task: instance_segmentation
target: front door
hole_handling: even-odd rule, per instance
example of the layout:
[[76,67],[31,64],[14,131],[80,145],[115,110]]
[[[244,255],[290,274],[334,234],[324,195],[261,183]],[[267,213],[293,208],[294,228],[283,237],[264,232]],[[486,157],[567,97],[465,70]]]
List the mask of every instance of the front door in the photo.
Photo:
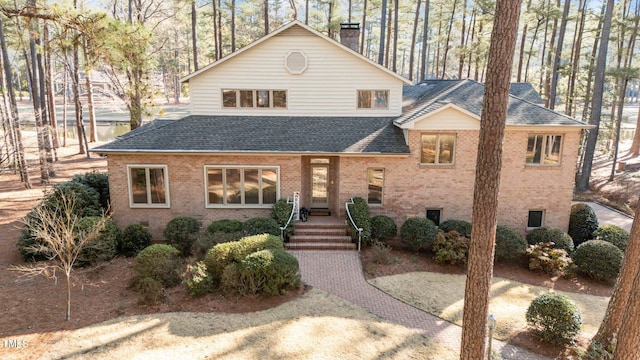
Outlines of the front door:
[[313,208],[329,208],[329,165],[321,165],[311,164],[311,177],[312,181],[311,186],[312,191],[311,206]]

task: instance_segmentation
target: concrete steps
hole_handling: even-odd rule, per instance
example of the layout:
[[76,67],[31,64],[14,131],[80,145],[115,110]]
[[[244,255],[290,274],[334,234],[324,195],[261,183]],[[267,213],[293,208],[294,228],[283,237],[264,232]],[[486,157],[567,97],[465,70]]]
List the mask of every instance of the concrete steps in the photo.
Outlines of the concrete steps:
[[285,243],[285,248],[293,250],[354,250],[358,247],[352,241],[351,237],[347,233],[348,227],[340,223],[337,217],[334,222],[322,221],[314,221],[314,217],[310,217],[310,221],[306,222],[296,222],[294,234],[290,238],[288,243]]

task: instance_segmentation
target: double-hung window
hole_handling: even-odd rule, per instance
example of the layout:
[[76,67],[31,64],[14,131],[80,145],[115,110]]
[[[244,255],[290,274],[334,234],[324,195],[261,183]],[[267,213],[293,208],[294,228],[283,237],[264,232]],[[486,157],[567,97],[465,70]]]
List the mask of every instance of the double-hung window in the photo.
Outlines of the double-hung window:
[[421,139],[421,164],[436,164],[451,165],[454,163],[455,147],[455,134],[422,134]]
[[368,168],[368,204],[373,205],[382,205],[383,203],[384,172],[384,168]]
[[167,169],[167,165],[127,165],[130,207],[148,207],[169,208],[169,189]]
[[526,159],[526,164],[531,165],[538,165],[551,166],[560,165],[562,141],[562,135],[538,134],[530,134],[528,137]]
[[275,203],[279,195],[279,167],[229,166],[205,166],[206,190],[206,201],[207,207],[255,207],[270,206]]
[[389,109],[389,90],[358,90],[357,109]]

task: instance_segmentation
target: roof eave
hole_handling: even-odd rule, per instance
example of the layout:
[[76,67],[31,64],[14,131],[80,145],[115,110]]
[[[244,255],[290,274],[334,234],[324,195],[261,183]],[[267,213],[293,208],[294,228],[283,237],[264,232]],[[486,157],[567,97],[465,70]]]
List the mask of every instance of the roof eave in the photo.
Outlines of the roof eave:
[[273,151],[215,151],[193,150],[151,150],[129,149],[103,149],[96,148],[88,150],[102,155],[115,154],[170,154],[175,155],[179,154],[200,155],[213,155],[211,154],[228,156],[237,155],[249,155],[253,156],[260,155],[279,155],[288,156],[295,155],[334,156],[338,155],[345,156],[385,156],[402,157],[409,156],[410,152],[387,152],[324,152],[302,151],[291,151],[287,152]]

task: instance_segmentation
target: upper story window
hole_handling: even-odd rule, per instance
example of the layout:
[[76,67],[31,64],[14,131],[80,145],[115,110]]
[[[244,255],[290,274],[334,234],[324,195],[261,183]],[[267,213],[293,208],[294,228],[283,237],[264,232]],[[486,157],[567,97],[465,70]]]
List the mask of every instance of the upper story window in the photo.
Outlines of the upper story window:
[[526,163],[536,165],[548,165],[546,166],[560,165],[561,153],[562,135],[529,134],[528,138],[526,158]]
[[278,167],[207,166],[205,167],[206,203],[207,207],[238,206],[246,206],[253,207],[270,206],[276,202],[279,192]]
[[357,109],[389,109],[389,90],[358,90]]
[[384,168],[368,168],[368,204],[373,205],[382,205],[383,201],[384,172]]
[[222,103],[224,108],[270,108],[285,109],[287,106],[287,90],[251,90],[225,89],[222,92]]
[[165,208],[169,207],[169,191],[167,169],[167,165],[128,165],[127,170],[129,181],[129,191],[130,207],[160,207]]
[[421,163],[426,164],[439,164],[452,165],[454,161],[455,149],[455,134],[422,134],[421,139]]

